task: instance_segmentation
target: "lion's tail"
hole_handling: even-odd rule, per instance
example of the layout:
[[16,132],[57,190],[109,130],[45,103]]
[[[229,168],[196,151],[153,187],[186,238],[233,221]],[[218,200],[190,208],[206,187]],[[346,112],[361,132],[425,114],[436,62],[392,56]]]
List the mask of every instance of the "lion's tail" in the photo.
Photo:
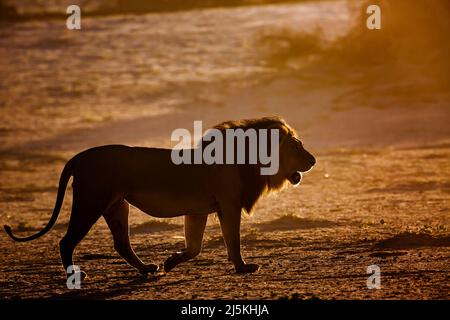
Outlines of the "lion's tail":
[[73,174],[73,158],[68,161],[63,170],[61,174],[59,183],[58,192],[54,209],[51,217],[48,223],[45,228],[40,231],[32,236],[20,238],[13,235],[12,231],[10,226],[4,224],[4,228],[7,234],[14,240],[20,242],[24,242],[33,240],[42,236],[51,230],[57,219],[59,215],[61,207],[63,203],[66,187],[70,178]]

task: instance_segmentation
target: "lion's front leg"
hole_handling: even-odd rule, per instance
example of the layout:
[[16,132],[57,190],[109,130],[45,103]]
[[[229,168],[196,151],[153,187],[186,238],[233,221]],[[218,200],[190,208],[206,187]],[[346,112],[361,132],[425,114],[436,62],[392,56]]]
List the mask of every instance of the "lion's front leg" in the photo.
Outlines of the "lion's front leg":
[[240,232],[241,214],[241,210],[237,208],[229,208],[223,207],[219,214],[219,218],[223,236],[227,249],[229,258],[234,265],[237,273],[251,273],[255,272],[259,270],[259,265],[255,264],[246,264],[241,255],[240,244]]
[[186,247],[181,251],[175,253],[165,261],[164,265],[164,269],[166,272],[172,269],[177,265],[181,263],[189,260],[197,256],[201,252],[203,235],[206,225],[208,215],[185,215],[185,223],[184,227],[185,231],[185,237]]

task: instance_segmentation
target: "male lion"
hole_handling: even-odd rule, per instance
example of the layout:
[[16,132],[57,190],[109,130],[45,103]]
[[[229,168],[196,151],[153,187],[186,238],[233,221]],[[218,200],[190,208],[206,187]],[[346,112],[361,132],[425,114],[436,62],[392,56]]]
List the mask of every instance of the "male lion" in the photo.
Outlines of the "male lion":
[[164,266],[165,271],[169,271],[177,265],[195,257],[200,253],[202,240],[208,214],[217,212],[228,253],[237,273],[250,273],[259,270],[259,265],[245,263],[240,253],[240,230],[241,214],[243,210],[250,213],[259,197],[266,192],[280,188],[288,181],[295,185],[301,181],[301,172],[309,171],[315,163],[315,158],[304,149],[294,130],[281,119],[276,117],[225,122],[214,127],[222,132],[229,128],[279,130],[279,171],[273,175],[260,175],[261,164],[185,164],[175,165],[171,160],[171,149],[163,149],[110,145],[92,148],[78,154],[68,161],[61,174],[56,202],[52,217],[44,229],[32,236],[21,238],[14,236],[9,226],[4,226],[8,235],[16,241],[27,241],[35,239],[47,233],[54,225],[59,214],[68,181],[73,175],[73,205],[67,232],[60,242],[60,253],[65,271],[73,264],[72,256],[75,248],[99,218],[103,215],[112,233],[115,249],[129,264],[144,274],[157,272],[158,268],[156,264],[144,264],[137,256],[130,245],[128,219],[130,203],[149,215],[162,218],[185,215],[185,249],[174,254],[165,261]]

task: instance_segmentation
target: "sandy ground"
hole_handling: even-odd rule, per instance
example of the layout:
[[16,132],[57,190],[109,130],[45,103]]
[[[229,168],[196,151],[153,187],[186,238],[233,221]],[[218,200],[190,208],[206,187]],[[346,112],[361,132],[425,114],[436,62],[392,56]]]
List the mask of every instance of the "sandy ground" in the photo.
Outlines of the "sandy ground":
[[[69,191],[56,227],[44,237],[29,243],[15,243],[0,231],[0,298],[189,299],[448,299],[450,291],[450,162],[450,114],[448,93],[423,90],[419,95],[411,85],[404,95],[358,96],[365,89],[357,82],[321,81],[317,74],[297,76],[274,74],[262,68],[250,53],[253,49],[247,45],[254,34],[280,21],[295,23],[299,18],[292,12],[302,13],[314,22],[314,14],[322,8],[306,5],[288,5],[168,14],[164,20],[155,15],[105,18],[86,21],[93,29],[87,31],[87,40],[66,32],[49,34],[57,22],[32,22],[2,29],[1,63],[2,123],[0,130],[0,222],[11,224],[19,234],[34,233],[45,225],[53,207],[60,172],[67,158],[88,147],[108,143],[170,147],[170,131],[180,127],[191,129],[193,119],[202,119],[206,127],[224,120],[278,114],[299,130],[306,146],[318,159],[316,167],[305,175],[301,185],[264,198],[258,203],[254,215],[244,217],[242,228],[242,248],[245,260],[262,265],[258,274],[236,275],[227,259],[217,219],[210,215],[201,255],[168,273],[142,278],[120,258],[113,248],[111,235],[104,221],[100,220],[76,250],[75,262],[90,275],[79,290],[67,290],[58,252],[58,243],[65,231],[71,202]],[[133,208],[130,219],[132,246],[143,261],[160,263],[183,246],[182,218],[157,220]],[[138,39],[160,39],[159,57],[153,55],[150,62],[140,53]],[[369,290],[366,285],[368,265],[378,265],[381,269],[381,290]],[[195,53],[196,61],[185,60],[174,67],[164,52],[173,48]],[[242,39],[227,37],[236,31],[229,27],[207,37],[208,31],[220,26],[239,27]],[[381,92],[395,92],[399,83],[385,83],[374,86]],[[78,41],[79,55],[71,56],[66,50],[72,40]],[[204,18],[190,29],[182,29],[197,14]],[[72,68],[80,80],[65,77],[63,67]],[[138,27],[149,21],[161,27],[144,31]],[[134,31],[128,46],[117,40]],[[346,21],[345,9],[337,7],[341,24]],[[221,45],[204,53],[220,37]],[[214,57],[211,69],[202,57]],[[175,21],[181,24],[180,30],[169,28]],[[227,57],[240,53],[234,64]],[[174,38],[165,37],[164,32],[174,31]],[[115,43],[108,40],[115,31]],[[101,50],[91,44],[102,43]],[[176,38],[183,30],[185,38]]]

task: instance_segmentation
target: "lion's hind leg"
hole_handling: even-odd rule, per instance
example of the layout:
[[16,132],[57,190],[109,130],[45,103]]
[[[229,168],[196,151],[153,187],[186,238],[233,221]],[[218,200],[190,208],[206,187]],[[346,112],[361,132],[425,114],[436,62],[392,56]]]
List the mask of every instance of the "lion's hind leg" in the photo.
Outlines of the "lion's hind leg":
[[129,239],[129,227],[128,222],[129,210],[129,206],[128,202],[122,199],[113,204],[109,210],[103,215],[112,233],[114,242],[114,247],[121,257],[123,257],[129,264],[137,269],[141,274],[145,275],[156,272],[158,269],[158,265],[154,264],[144,264],[135,253],[132,248]]
[[[101,216],[101,210],[83,204],[78,193],[74,191],[74,195],[71,214],[66,234],[61,240],[59,244],[60,248],[60,253],[63,265],[66,272],[71,272],[68,267],[73,266],[73,253],[76,247],[87,234],[92,227]],[[86,276],[85,272],[81,272],[81,280],[83,280]]]
[[185,234],[186,248],[181,251],[175,253],[165,261],[164,266],[164,270],[168,271],[172,269],[177,265],[181,263],[189,260],[197,256],[201,252],[203,236],[207,221],[208,215],[185,215]]

